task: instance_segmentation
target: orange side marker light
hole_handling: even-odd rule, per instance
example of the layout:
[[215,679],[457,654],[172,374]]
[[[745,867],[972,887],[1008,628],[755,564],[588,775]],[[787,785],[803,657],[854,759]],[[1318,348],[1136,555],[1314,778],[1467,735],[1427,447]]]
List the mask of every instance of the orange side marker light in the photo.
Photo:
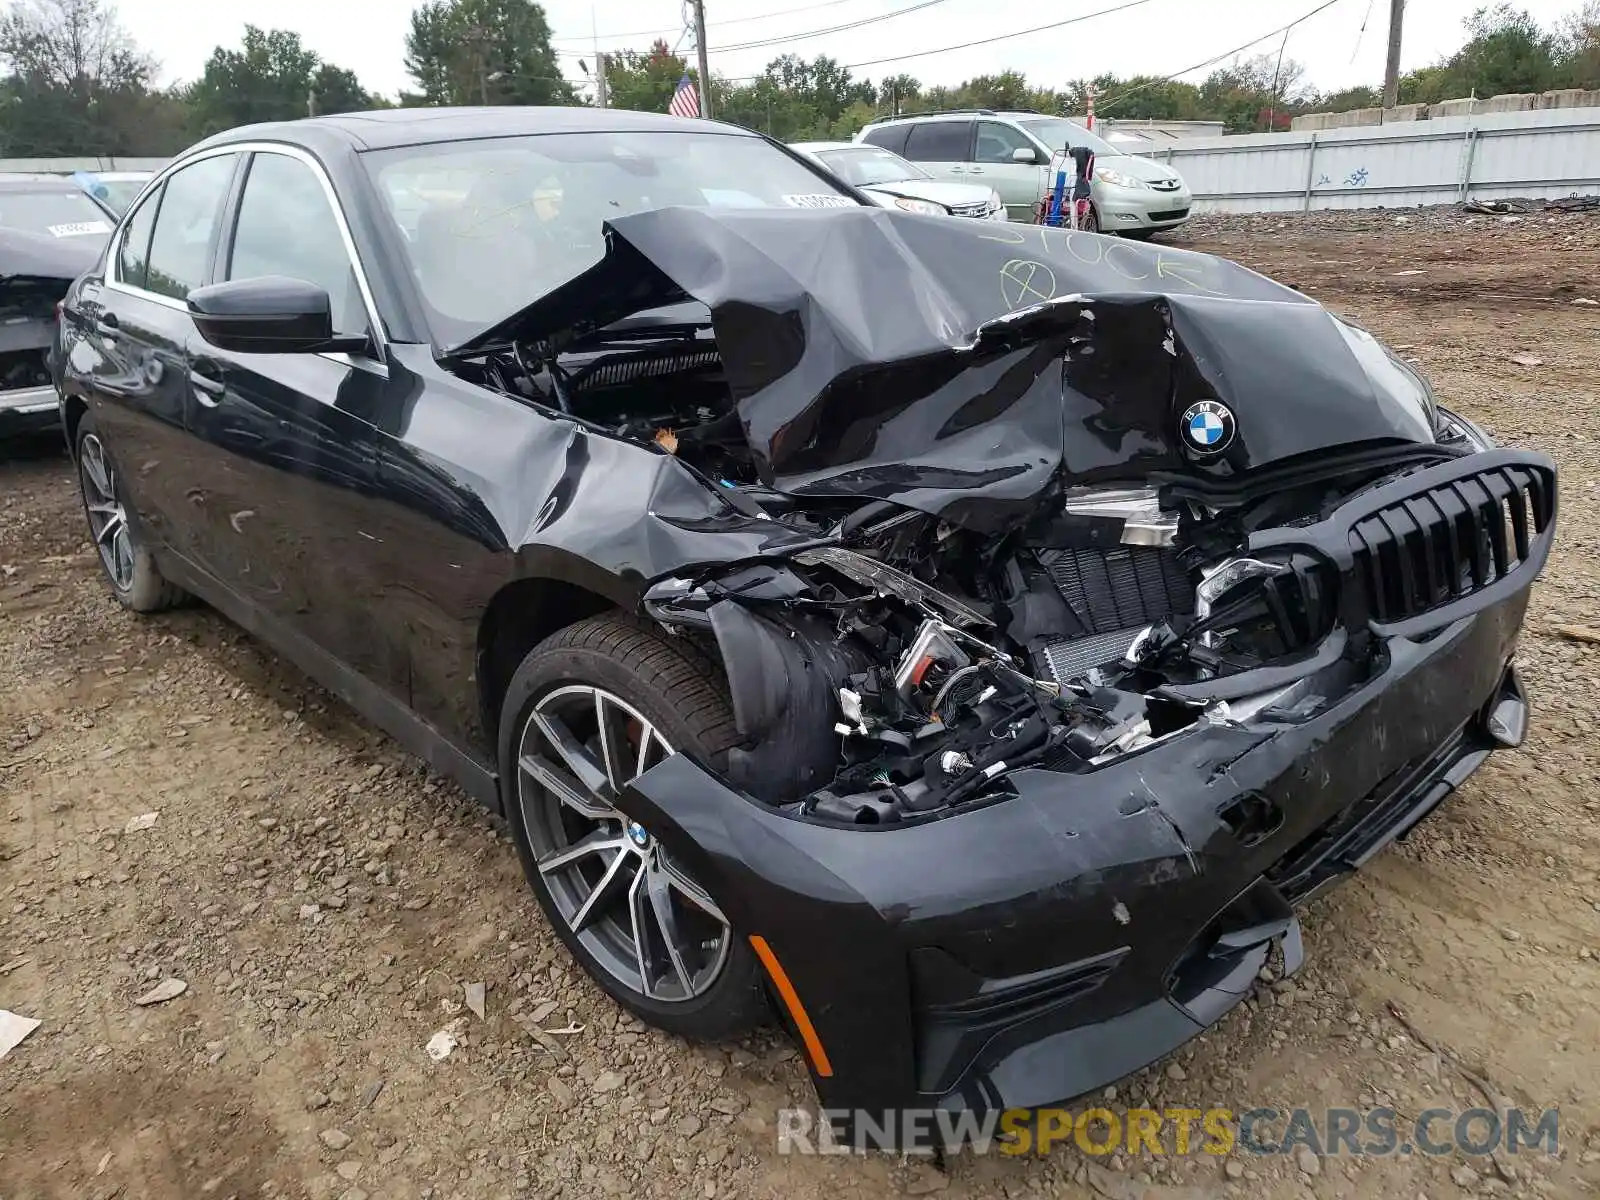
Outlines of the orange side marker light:
[[749,941],[766,970],[801,1037],[806,1052],[817,1075],[830,1078],[833,1074],[830,1062],[813,1025],[789,977],[766,940],[761,935],[751,935]]

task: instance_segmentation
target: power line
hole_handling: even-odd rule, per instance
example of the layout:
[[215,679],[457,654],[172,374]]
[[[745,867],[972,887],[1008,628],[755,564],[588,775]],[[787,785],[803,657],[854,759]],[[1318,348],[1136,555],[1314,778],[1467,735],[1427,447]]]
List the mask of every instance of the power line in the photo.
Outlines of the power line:
[[879,15],[860,19],[831,27],[795,34],[781,36],[713,48],[719,53],[738,51],[760,48],[818,37],[854,29],[892,19],[945,2],[945,0],[920,0],[920,2]]
[[1352,66],[1356,60],[1365,31],[1369,22],[1374,0],[1368,0],[1367,8],[1360,27],[1350,61]]
[[845,65],[847,70],[930,56],[983,45],[1055,29],[1133,8],[1150,2],[1150,0],[1128,0],[1122,4],[1049,24],[959,44]]
[[1098,111],[1102,114],[1114,105],[1136,93],[1213,65],[1271,38],[1284,33],[1335,4],[1341,0],[1325,0],[1320,5],[1285,25],[1257,37],[1246,43],[1170,75],[1149,80],[1125,90],[1098,107]]
[[[859,0],[823,0],[823,2],[713,22],[708,22],[708,28],[718,28],[728,25],[763,20],[775,17],[807,12],[848,3],[857,3]],[[668,28],[607,33],[593,36],[609,39],[626,37],[665,36],[678,32],[677,28]],[[579,36],[557,36],[551,41],[590,40]]]

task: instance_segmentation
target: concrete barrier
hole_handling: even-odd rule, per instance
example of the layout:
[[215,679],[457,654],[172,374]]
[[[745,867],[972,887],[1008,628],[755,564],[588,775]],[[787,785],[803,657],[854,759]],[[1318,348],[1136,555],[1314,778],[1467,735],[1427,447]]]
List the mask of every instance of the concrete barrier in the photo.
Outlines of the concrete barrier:
[[1382,124],[1387,125],[1397,123],[1411,122],[1428,119],[1428,106],[1420,103],[1411,103],[1392,107],[1382,110]]
[[1473,114],[1500,113],[1530,111],[1540,108],[1540,95],[1532,92],[1522,94],[1503,94],[1478,101]]
[[1540,97],[1539,108],[1544,109],[1559,109],[1600,107],[1600,89],[1583,89],[1573,88],[1545,92]]
[[1302,114],[1292,119],[1292,131],[1314,131],[1487,114],[1557,109],[1600,108],[1600,89],[1574,89],[1550,90],[1543,93],[1509,93],[1486,98],[1453,98],[1429,104],[1411,103],[1388,109],[1358,109],[1339,113],[1325,112]]

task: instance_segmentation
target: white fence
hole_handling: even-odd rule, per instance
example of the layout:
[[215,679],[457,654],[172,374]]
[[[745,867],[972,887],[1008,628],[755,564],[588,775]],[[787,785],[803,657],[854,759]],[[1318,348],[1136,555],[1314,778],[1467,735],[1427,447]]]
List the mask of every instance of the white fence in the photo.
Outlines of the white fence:
[[1415,206],[1514,196],[1539,199],[1600,192],[1600,108],[1472,115],[1396,124],[1317,131],[1247,135],[1185,140],[1152,154],[1179,171],[1194,192],[1196,211],[1297,211]]

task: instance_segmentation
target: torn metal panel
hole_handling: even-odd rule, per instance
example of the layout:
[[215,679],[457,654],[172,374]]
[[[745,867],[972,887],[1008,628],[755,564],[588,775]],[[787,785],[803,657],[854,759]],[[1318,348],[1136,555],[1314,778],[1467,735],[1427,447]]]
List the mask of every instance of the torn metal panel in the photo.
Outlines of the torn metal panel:
[[[694,299],[707,307],[746,439],[763,482],[800,496],[886,498],[976,529],[996,530],[1029,513],[1049,489],[1178,469],[1224,478],[1337,445],[1432,442],[1432,404],[1421,381],[1371,339],[1298,292],[1214,256],[1043,227],[958,227],[881,209],[803,212],[671,208],[631,215],[607,224],[607,255],[593,268],[451,353],[459,359],[498,345],[570,339],[646,308]],[[1190,405],[1215,401],[1231,411],[1238,433],[1214,454],[1196,455],[1182,437],[1178,419]]]

